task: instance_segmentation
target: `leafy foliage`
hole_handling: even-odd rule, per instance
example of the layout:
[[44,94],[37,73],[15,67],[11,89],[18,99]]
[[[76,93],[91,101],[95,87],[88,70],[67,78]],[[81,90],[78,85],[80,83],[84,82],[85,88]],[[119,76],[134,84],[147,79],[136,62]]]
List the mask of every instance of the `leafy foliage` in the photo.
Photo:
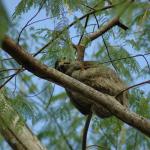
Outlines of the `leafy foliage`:
[[34,7],[38,5],[39,5],[40,1],[40,0],[37,1],[37,3],[33,0],[21,0],[19,4],[17,6],[14,14],[13,15],[14,19],[15,18],[18,16],[23,15],[21,14],[28,12],[34,5]]
[[0,21],[1,19],[0,24],[0,28],[1,26],[0,31],[1,35],[0,33],[0,39],[2,39],[3,38],[5,33],[7,32],[8,28],[8,27],[10,23],[8,16],[2,2],[0,0]]
[[0,118],[1,124],[1,131],[4,127],[4,129],[8,127],[10,126],[8,125],[14,124],[16,126],[16,130],[22,129],[21,128],[21,127],[23,123],[23,118],[19,117],[21,118],[18,118],[17,113],[16,111],[12,109],[8,99],[5,95],[5,92],[1,90],[0,97],[0,110],[1,120]]
[[[38,0],[21,0],[16,8],[13,17],[16,19],[12,21],[14,25],[9,28],[9,34],[13,39],[17,41],[18,35],[22,28],[20,25],[21,19],[27,19],[26,23],[29,18],[23,18],[25,13],[29,13],[32,17],[30,11],[39,9],[41,7],[42,11],[41,13],[46,19],[41,22],[35,18],[26,26],[21,35],[20,42],[19,44],[29,51],[29,53],[34,54],[40,50],[45,44],[49,43],[47,47],[36,57],[43,63],[53,67],[57,60],[65,58],[72,61],[76,59],[75,49],[73,48],[73,44],[78,42],[82,35],[82,33],[87,36],[97,30],[98,25],[101,27],[121,12],[124,7],[125,0],[122,1],[118,0],[109,1],[97,0],[86,1],[88,0],[48,0],[44,1]],[[81,149],[82,135],[83,127],[85,119],[73,106],[70,102],[65,92],[59,87],[49,82],[46,82],[35,77],[28,72],[24,71],[8,83],[5,87],[9,99],[9,103],[18,113],[23,121],[24,120],[29,124],[32,122],[31,128],[37,132],[40,140],[46,145],[48,149],[71,149]],[[149,24],[149,15],[148,2],[137,1],[129,7],[127,12],[123,14],[120,21],[127,26],[128,26],[129,30],[125,31],[121,28],[117,26],[105,33],[104,38],[106,40],[107,48],[100,37],[97,41],[93,41],[87,46],[86,53],[89,55],[85,59],[98,61],[100,63],[105,63],[106,66],[113,67],[112,62],[116,66],[118,75],[130,85],[149,79],[149,54],[150,46],[149,41],[150,37]],[[148,138],[125,124],[114,117],[103,120],[94,116],[90,128],[88,140],[89,144],[96,144],[104,148],[101,149],[124,149],[128,150],[135,149],[148,149],[150,145]],[[147,118],[150,118],[150,109],[149,100],[150,98],[148,88],[145,90],[141,87],[137,87],[129,90],[129,95],[130,109],[135,112]],[[0,83],[2,84],[20,67],[12,58],[5,59],[9,57],[1,51],[0,53]],[[0,5],[0,18],[2,15],[2,20],[0,23],[0,29],[2,37],[7,30],[5,28],[9,23],[7,15],[2,5]],[[116,6],[103,11],[97,11],[89,16],[89,18],[86,29],[84,29],[86,17],[80,20],[78,18],[90,11],[99,9],[111,4]],[[0,110],[8,119],[13,120],[13,116],[7,116],[9,111],[1,101],[0,106]],[[145,57],[147,61],[138,57],[132,57],[130,56],[147,53]],[[107,55],[109,50],[110,57]],[[43,7],[40,5],[44,2]]]

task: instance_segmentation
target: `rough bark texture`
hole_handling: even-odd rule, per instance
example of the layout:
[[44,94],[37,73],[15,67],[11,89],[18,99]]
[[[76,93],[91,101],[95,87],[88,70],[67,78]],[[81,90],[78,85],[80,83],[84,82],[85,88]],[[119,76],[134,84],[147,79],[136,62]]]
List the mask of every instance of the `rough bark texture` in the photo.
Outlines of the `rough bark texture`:
[[35,135],[33,135],[33,134],[27,126],[21,120],[16,111],[12,108],[8,102],[8,101],[4,96],[2,90],[0,92],[0,109],[1,107],[0,114],[0,132],[9,144],[14,150],[45,150],[47,149],[43,146],[42,145]]
[[114,115],[118,118],[123,121],[144,133],[145,135],[150,136],[150,121],[143,117],[138,115],[134,112],[130,112],[127,108],[123,107],[120,103],[116,101],[114,97],[106,95],[102,93],[97,91],[90,87],[82,83],[77,80],[70,77],[52,68],[48,68],[47,66],[42,64],[34,58],[22,48],[19,46],[15,44],[15,42],[8,37],[6,37],[2,42],[2,49],[10,55],[21,65],[26,69],[31,72],[37,76],[46,80],[51,81],[60,85],[70,90],[81,93],[86,97],[92,102],[101,105],[107,109]]

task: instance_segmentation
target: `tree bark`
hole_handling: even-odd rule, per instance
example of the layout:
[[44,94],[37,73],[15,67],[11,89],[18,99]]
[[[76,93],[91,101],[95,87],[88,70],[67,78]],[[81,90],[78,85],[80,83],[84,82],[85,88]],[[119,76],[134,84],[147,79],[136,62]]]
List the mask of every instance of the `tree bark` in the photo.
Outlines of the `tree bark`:
[[150,136],[150,121],[147,119],[133,112],[130,112],[127,108],[123,107],[120,103],[116,101],[114,97],[107,95],[102,94],[104,93],[99,92],[88,86],[56,70],[52,68],[48,68],[47,66],[42,64],[38,61],[31,55],[21,47],[16,44],[13,40],[8,37],[6,37],[2,42],[2,49],[10,55],[21,65],[27,70],[31,72],[37,76],[46,80],[51,81],[64,87],[76,92],[82,93],[85,97],[87,97],[92,100],[90,101],[93,103],[99,104],[106,108],[107,109],[118,118],[123,121],[137,129],[144,133],[145,135]]
[[12,149],[17,150],[46,150],[46,149],[40,142],[37,138],[31,131],[24,123],[19,116],[16,111],[12,108],[7,99],[4,95],[1,89],[0,94],[0,128],[0,132],[5,139],[12,148]]

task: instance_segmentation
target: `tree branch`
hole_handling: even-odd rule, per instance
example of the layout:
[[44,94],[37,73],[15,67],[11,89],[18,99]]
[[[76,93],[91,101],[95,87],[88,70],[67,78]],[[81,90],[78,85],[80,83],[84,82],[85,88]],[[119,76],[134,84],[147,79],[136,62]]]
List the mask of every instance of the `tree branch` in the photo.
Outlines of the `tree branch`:
[[120,95],[126,91],[127,91],[132,88],[142,85],[146,84],[150,84],[150,80],[149,80],[142,82],[131,86],[126,88],[126,89],[123,90],[115,96],[116,98]]
[[119,21],[117,24],[120,28],[124,29],[125,31],[129,29],[128,27]]
[[92,117],[92,112],[89,112],[91,113],[87,116],[84,128],[83,132],[82,145],[82,150],[86,150],[86,149],[87,145],[86,147],[87,143],[86,145],[87,141],[87,135],[89,127]]
[[[134,1],[133,0],[130,0],[126,1],[123,8],[121,9],[119,14],[107,23],[107,24],[100,28],[96,31],[93,33],[89,35],[84,37],[82,40],[81,44],[86,47],[89,43],[90,42],[94,40],[102,35],[112,28],[117,25],[125,30],[129,29],[128,28],[128,27],[121,23],[119,20],[122,14],[125,12],[129,5],[132,5],[130,4]],[[95,13],[96,12],[92,13],[95,14]]]
[[132,126],[136,128],[145,134],[145,135],[150,136],[150,121],[147,119],[133,112],[131,112],[126,108],[121,105],[114,97],[107,95],[102,94],[104,93],[99,92],[92,88],[82,83],[77,80],[70,77],[52,68],[48,68],[47,66],[42,64],[38,61],[35,58],[22,48],[16,44],[8,37],[6,37],[2,42],[2,49],[10,55],[21,65],[26,69],[31,72],[35,75],[46,80],[51,81],[64,87],[76,92],[82,93],[85,97],[88,97],[91,101],[93,103],[99,104],[106,108],[107,109],[118,118],[123,121]]
[[113,27],[118,24],[119,20],[119,17],[116,17],[114,18],[107,23],[107,24],[100,28],[96,31],[88,36],[84,37],[81,43],[83,43],[84,46],[87,46],[88,43],[94,40],[105,33]]
[[64,29],[57,35],[53,38],[40,49],[33,55],[36,56],[40,53],[47,47],[51,44],[57,39],[61,36],[59,35],[62,35],[64,32],[65,31],[67,30],[75,24],[80,20],[81,20],[87,17],[87,16],[91,16],[90,15],[99,11],[103,11],[114,7],[120,4],[116,4],[114,5],[106,6],[102,8],[90,11],[86,14],[80,17],[74,21],[66,27],[64,27]]
[[46,1],[47,0],[42,0],[40,6],[38,10],[33,16],[34,17],[31,17],[23,27],[19,33],[17,40],[17,44],[19,45],[20,38],[22,33],[24,30],[34,18],[38,15],[41,10],[43,6]]

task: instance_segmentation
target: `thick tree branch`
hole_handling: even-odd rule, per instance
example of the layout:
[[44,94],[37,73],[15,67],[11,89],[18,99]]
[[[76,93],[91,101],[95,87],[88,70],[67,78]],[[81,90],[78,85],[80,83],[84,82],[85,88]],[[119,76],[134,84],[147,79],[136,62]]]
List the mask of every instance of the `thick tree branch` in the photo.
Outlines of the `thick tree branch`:
[[47,149],[43,146],[42,146],[40,142],[37,138],[25,124],[22,124],[24,123],[19,120],[21,120],[17,113],[11,106],[6,98],[3,94],[2,90],[0,90],[0,109],[1,107],[0,114],[0,132],[9,144],[14,150],[45,150]]
[[94,103],[99,104],[106,108],[119,119],[136,128],[145,134],[145,135],[150,136],[150,121],[143,117],[133,112],[131,112],[126,108],[122,106],[119,102],[115,100],[115,98],[108,95],[104,95],[103,93],[99,92],[88,86],[82,83],[77,80],[70,77],[52,68],[48,68],[47,66],[42,64],[34,58],[22,48],[14,43],[9,37],[6,37],[2,42],[2,49],[10,55],[21,65],[26,69],[31,72],[37,76],[46,80],[51,81],[64,87],[69,89],[83,94],[84,96],[89,98]]

